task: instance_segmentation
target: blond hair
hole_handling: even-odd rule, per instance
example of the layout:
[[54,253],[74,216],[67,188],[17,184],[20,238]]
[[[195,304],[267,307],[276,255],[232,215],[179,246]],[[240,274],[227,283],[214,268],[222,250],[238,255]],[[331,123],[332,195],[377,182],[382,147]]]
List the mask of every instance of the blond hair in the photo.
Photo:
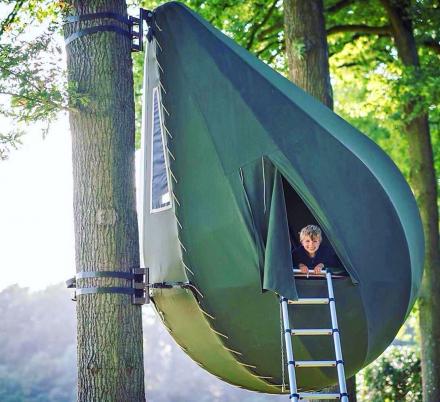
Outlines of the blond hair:
[[308,225],[302,229],[299,234],[301,243],[305,237],[308,236],[312,239],[319,238],[319,240],[322,240],[322,234],[321,230],[318,226],[314,225]]

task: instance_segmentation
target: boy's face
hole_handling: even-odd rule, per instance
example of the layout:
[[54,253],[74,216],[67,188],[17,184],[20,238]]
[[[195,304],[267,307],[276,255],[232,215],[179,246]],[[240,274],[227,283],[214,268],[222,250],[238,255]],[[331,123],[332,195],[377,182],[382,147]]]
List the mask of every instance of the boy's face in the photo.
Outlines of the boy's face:
[[321,242],[320,238],[316,236],[312,238],[312,237],[305,235],[301,242],[301,243],[306,251],[310,254],[314,254],[319,248]]

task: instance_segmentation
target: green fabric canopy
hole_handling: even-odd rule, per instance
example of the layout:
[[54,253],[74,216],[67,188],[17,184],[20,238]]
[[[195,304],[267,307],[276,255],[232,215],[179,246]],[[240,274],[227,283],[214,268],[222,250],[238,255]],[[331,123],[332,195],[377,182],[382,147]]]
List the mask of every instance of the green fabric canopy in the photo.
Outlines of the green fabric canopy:
[[[152,283],[190,281],[198,290],[193,292],[187,288],[154,289],[152,299],[161,318],[178,344],[199,364],[215,375],[233,384],[261,392],[280,393],[287,378],[282,352],[278,294],[291,298],[326,296],[326,281],[295,279],[292,274],[291,237],[307,224],[318,223],[324,232],[324,240],[334,248],[349,275],[334,281],[336,302],[346,374],[350,376],[376,358],[392,341],[414,303],[421,280],[424,249],[423,234],[418,209],[409,187],[392,161],[378,146],[330,110],[250,54],[183,5],[173,1],[154,10],[154,39],[149,43],[145,63],[144,93],[141,236],[144,264],[150,268]],[[294,340],[294,353],[297,360],[324,360],[335,359],[331,338],[302,337]],[[330,328],[328,307],[290,305],[291,326],[295,328]],[[297,371],[299,389],[316,389],[337,382],[336,370],[329,368],[310,368]]]

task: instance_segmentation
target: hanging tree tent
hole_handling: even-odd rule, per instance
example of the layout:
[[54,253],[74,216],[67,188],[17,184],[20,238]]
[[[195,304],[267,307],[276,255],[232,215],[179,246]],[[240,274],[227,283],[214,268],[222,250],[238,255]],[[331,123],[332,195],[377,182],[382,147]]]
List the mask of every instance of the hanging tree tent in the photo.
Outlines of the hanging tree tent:
[[[144,262],[150,269],[150,282],[173,284],[152,289],[152,300],[163,322],[179,345],[200,365],[215,375],[235,385],[262,392],[280,393],[287,380],[283,360],[278,294],[291,298],[319,295],[326,290],[325,281],[295,280],[292,274],[291,235],[308,223],[318,223],[343,264],[347,276],[334,282],[346,375],[350,376],[376,358],[391,342],[414,303],[422,274],[424,244],[421,223],[413,195],[398,169],[380,148],[334,113],[240,47],[193,12],[179,3],[167,3],[154,11],[145,63],[144,89],[141,238]],[[294,339],[295,358],[303,360],[332,359],[333,343],[316,337]],[[289,306],[295,328],[329,327],[328,310],[307,306]],[[317,389],[337,382],[335,369],[309,368],[296,374],[299,389]]]

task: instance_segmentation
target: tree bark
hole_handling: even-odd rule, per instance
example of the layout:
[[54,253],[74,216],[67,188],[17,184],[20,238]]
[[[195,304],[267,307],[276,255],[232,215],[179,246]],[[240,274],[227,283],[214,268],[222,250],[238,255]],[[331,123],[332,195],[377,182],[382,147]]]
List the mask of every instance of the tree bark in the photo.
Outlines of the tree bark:
[[[328,49],[323,4],[323,0],[284,0],[284,25],[286,41],[286,48],[290,80],[333,110],[333,97],[330,79],[328,56]],[[347,380],[347,388],[350,402],[356,402],[356,386],[355,375]],[[339,386],[325,390],[329,392],[339,392]]]
[[[415,192],[423,223],[425,240],[425,256],[424,273],[419,300],[420,313],[419,322],[421,337],[421,349],[423,400],[427,402],[436,402],[440,400],[440,301],[438,296],[440,292],[440,256],[438,200],[435,169],[427,109],[422,111],[417,115],[406,122],[404,129],[409,142],[410,179],[412,187]],[[391,22],[394,40],[400,59],[405,66],[414,68],[416,73],[420,64],[409,11],[411,5],[409,0],[397,2],[390,0],[381,0]],[[415,100],[405,105],[406,113],[411,117],[417,105]]]
[[[74,209],[76,265],[77,271],[126,271],[139,266],[139,253],[135,193],[134,162],[134,104],[131,47],[130,39],[115,32],[99,32],[78,38],[67,45],[68,82],[78,90],[88,101],[72,105],[77,110],[69,115],[72,138],[72,157],[74,181]],[[116,294],[92,294],[78,296],[77,305],[78,341],[77,357],[78,361],[78,401],[145,401],[143,368],[141,306],[132,304],[130,295]],[[70,0],[70,14],[79,15],[100,12],[112,12],[127,16],[125,0]],[[130,287],[128,280],[107,278],[77,279],[77,287],[104,286]],[[112,24],[127,29],[125,25],[114,19],[100,19],[66,24],[65,37],[85,27]]]
[[284,0],[284,25],[286,44],[286,52],[288,63],[290,80],[330,108],[333,109],[333,98],[329,72],[328,51],[323,6],[323,0]]

